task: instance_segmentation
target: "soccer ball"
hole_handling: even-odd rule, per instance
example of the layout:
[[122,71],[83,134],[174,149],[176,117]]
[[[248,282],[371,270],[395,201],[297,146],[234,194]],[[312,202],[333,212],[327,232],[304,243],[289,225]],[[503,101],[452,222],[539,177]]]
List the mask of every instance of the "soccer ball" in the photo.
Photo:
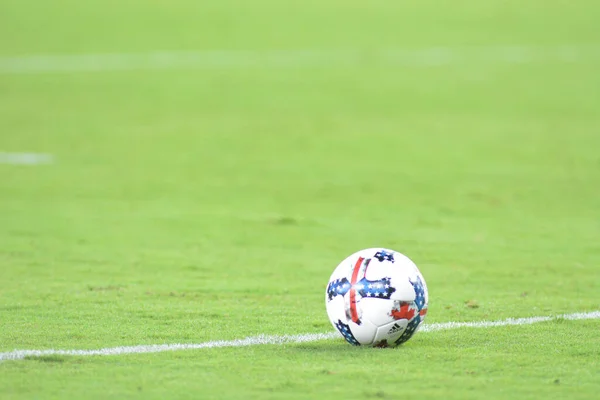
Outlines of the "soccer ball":
[[424,278],[415,264],[407,257],[392,250],[381,248],[369,248],[352,254],[339,264],[329,279],[325,295],[327,313],[332,324],[350,344],[378,347],[393,347],[408,341],[418,329],[427,312],[428,302],[428,291]]

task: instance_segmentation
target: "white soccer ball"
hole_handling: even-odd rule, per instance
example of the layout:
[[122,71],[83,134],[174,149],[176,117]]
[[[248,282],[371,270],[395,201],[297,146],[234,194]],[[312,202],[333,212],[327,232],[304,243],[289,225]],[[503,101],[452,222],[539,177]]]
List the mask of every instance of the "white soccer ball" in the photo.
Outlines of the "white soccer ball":
[[350,344],[380,347],[393,347],[408,341],[418,329],[426,316],[428,304],[428,292],[424,277],[414,263],[407,257],[395,251],[382,248],[369,248],[352,254],[339,264],[329,279],[325,294],[327,313],[332,324]]

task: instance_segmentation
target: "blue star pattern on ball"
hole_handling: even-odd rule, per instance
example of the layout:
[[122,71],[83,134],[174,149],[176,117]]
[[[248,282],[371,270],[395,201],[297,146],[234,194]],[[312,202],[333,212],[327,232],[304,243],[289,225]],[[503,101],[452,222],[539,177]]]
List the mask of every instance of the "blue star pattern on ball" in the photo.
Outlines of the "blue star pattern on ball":
[[328,299],[331,300],[336,296],[343,296],[351,289],[351,285],[347,278],[343,278],[341,279],[337,279],[332,281],[328,283],[327,291]]
[[406,328],[402,334],[395,342],[396,345],[399,345],[405,342],[411,338],[424,318],[426,311],[424,308],[425,304],[425,292],[422,281],[419,276],[415,282],[410,281],[415,291],[415,297],[414,304],[418,307],[418,312],[412,320],[408,323]]
[[393,263],[395,262],[394,258],[393,253],[388,252],[384,250],[380,250],[382,251],[378,251],[374,256],[378,261],[382,262],[386,260],[391,262]]
[[419,312],[422,310],[425,304],[425,292],[422,280],[418,276],[416,282],[415,282],[410,281],[415,291],[415,298],[414,302],[418,308]]
[[361,344],[356,340],[349,327],[349,325],[345,324],[340,320],[338,320],[335,324],[336,327],[345,339],[348,342],[353,345],[358,346]]
[[[391,294],[397,290],[390,285],[390,278],[384,278],[380,280],[372,281],[363,278],[353,287],[357,290],[358,294],[364,298],[369,298],[390,299]],[[347,278],[340,279],[337,279],[329,283],[327,290],[328,299],[331,300],[336,296],[344,296],[352,287]]]
[[396,345],[399,345],[409,340],[418,328],[421,319],[420,315],[417,314],[417,315],[414,319],[409,322],[406,328],[402,334],[395,342]]
[[356,283],[356,288],[359,294],[364,298],[369,298],[390,299],[392,293],[393,293],[397,290],[395,288],[391,287],[390,282],[391,278],[384,278],[380,280],[374,281],[370,281],[365,278]]

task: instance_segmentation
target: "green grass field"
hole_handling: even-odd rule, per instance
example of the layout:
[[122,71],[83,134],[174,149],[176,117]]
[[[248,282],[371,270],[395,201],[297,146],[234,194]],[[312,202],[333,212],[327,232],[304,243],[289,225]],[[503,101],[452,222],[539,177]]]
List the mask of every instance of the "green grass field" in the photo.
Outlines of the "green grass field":
[[[197,343],[254,336],[333,332],[325,312],[324,291],[331,272],[345,256],[364,247],[385,246],[403,252],[418,263],[431,292],[427,323],[484,321],[600,310],[600,6],[596,1],[367,1],[147,1],[1,0],[0,5],[0,153],[41,153],[53,155],[54,163],[37,165],[0,164],[0,353],[21,349],[91,349],[144,344]],[[340,339],[293,344],[219,348],[148,354],[81,357],[58,355],[0,362],[0,399],[48,398],[341,399],[386,398],[501,399],[596,399],[600,390],[600,320],[559,320],[531,325],[421,332],[396,350],[352,347]],[[162,64],[134,60],[158,51],[167,53]],[[85,69],[77,55],[94,55],[94,70]],[[186,64],[181,52],[194,52],[200,59]]]

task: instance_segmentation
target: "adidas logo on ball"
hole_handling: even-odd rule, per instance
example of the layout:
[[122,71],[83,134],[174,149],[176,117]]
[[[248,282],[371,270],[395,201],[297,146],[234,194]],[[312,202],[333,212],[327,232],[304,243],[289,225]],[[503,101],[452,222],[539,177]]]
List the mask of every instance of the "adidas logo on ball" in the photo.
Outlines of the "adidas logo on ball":
[[398,332],[403,330],[403,329],[400,325],[396,324],[394,324],[394,326],[388,331],[388,335],[391,335]]

